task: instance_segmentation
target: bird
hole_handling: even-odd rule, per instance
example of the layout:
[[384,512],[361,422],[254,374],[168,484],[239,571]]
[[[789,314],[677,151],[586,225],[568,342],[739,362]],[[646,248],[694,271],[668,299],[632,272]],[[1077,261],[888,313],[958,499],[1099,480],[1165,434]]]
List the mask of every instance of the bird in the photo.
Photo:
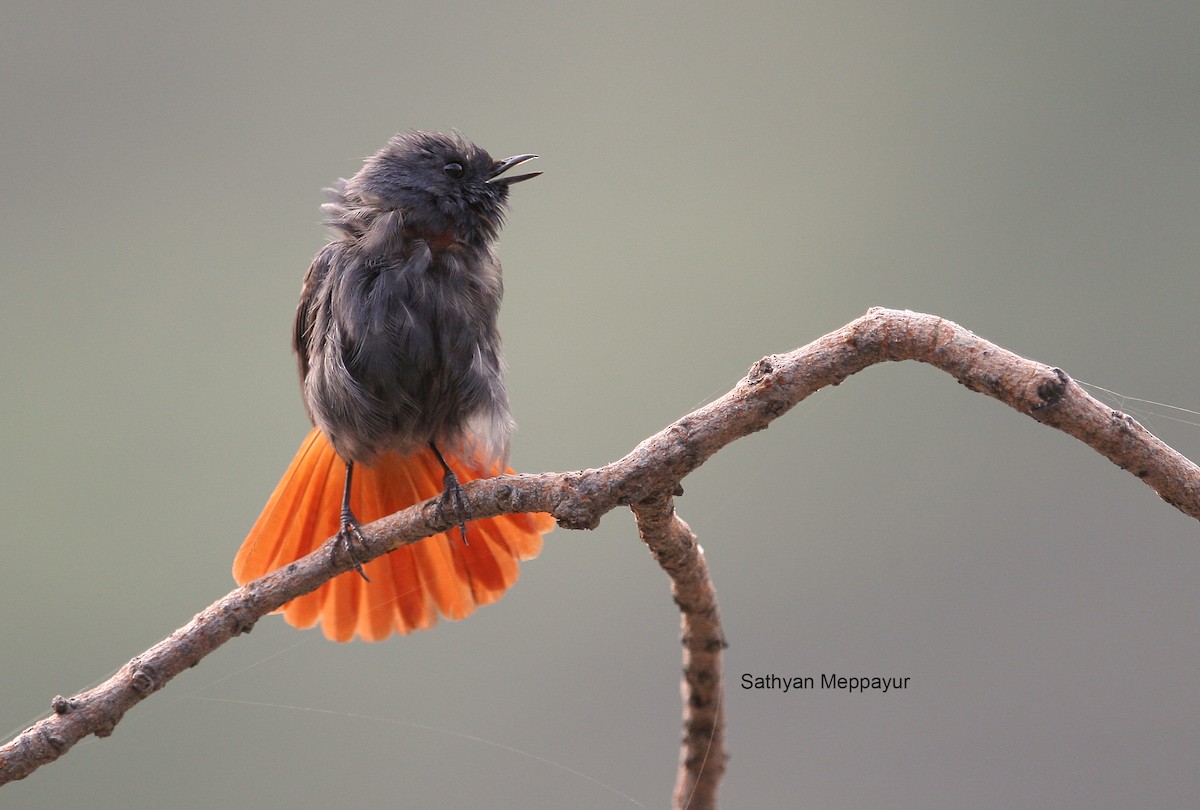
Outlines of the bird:
[[[301,629],[319,624],[327,639],[373,641],[432,627],[440,615],[455,621],[500,598],[518,578],[518,562],[536,556],[554,520],[546,513],[500,515],[463,525],[460,482],[507,473],[510,438],[514,428],[505,385],[505,367],[497,321],[503,290],[501,267],[493,248],[505,217],[510,187],[542,173],[506,174],[538,156],[524,153],[498,161],[456,130],[449,132],[407,131],[396,134],[352,176],[325,190],[329,200],[322,208],[332,239],[318,252],[304,278],[292,336],[305,408],[313,426],[240,548],[233,565],[234,580],[243,585],[306,555],[335,534],[356,567],[279,608],[287,622]],[[363,524],[437,496],[460,518],[458,538],[444,532],[360,565],[354,555]]]

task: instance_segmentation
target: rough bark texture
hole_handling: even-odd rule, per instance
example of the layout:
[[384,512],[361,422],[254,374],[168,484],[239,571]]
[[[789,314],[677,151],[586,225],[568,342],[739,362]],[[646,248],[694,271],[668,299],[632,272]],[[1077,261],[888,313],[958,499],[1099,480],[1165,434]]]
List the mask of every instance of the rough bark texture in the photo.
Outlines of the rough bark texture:
[[[675,798],[676,807],[715,807],[718,783],[724,770],[721,655],[724,644],[713,587],[694,535],[674,513],[672,498],[681,480],[724,446],[771,423],[809,395],[882,361],[918,360],[946,371],[968,388],[997,399],[1040,422],[1071,434],[1154,489],[1164,501],[1191,517],[1200,518],[1200,468],[1156,438],[1132,418],[1093,399],[1061,370],[1022,358],[936,316],[879,308],[797,350],[760,359],[730,392],[645,440],[626,456],[601,468],[574,472],[508,476],[465,484],[465,516],[474,519],[505,513],[549,511],[565,529],[595,528],[603,515],[620,505],[633,508],[641,537],[672,580],[672,592],[682,614],[684,731]],[[86,735],[109,736],[125,712],[229,639],[250,630],[261,616],[352,567],[331,538],[322,549],[219,599],[162,642],[133,659],[105,682],[72,698],[54,697],[53,713],[0,747],[0,784],[19,779],[59,757]],[[364,526],[365,544],[358,554],[362,562],[454,526],[458,518],[436,499]]]

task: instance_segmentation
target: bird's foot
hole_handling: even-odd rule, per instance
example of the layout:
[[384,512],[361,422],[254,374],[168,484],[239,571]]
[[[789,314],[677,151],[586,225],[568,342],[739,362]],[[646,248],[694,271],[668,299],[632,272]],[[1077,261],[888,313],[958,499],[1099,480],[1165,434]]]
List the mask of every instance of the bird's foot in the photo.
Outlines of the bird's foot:
[[341,522],[337,536],[339,543],[351,561],[354,569],[365,581],[370,582],[370,578],[366,575],[355,551],[355,546],[365,545],[365,539],[361,531],[361,525],[349,509],[343,509],[341,515]]
[[465,518],[466,512],[465,501],[463,495],[463,491],[456,474],[447,467],[445,473],[443,481],[444,489],[443,498],[450,503],[455,516],[458,520],[458,526],[463,543],[467,545],[467,532]]

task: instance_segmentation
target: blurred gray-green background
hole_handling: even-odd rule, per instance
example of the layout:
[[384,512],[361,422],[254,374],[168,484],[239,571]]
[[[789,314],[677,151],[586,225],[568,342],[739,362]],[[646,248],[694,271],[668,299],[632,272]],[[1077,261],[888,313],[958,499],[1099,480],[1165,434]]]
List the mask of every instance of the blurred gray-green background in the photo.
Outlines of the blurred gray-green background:
[[[800,346],[878,305],[937,313],[1011,349],[1123,394],[1200,410],[1200,4],[1185,2],[466,3],[15,3],[0,10],[0,392],[4,561],[0,573],[0,730],[14,733],[47,711],[51,698],[95,683],[230,589],[231,558],[306,431],[287,340],[301,276],[323,239],[319,192],[402,128],[459,128],[495,155],[537,151],[544,177],[518,187],[500,249],[508,286],[503,321],[517,419],[514,463],[530,472],[599,466],[730,387],[759,356]],[[722,793],[724,807],[1193,808],[1200,789],[1200,528],[1087,447],[964,389],[943,374],[912,363],[869,369],[718,455],[687,480],[679,508],[705,546],[726,623],[730,765]],[[554,532],[508,597],[465,622],[381,644],[337,646],[268,618],[130,713],[109,740],[83,742],[57,763],[0,791],[3,808],[128,807],[662,808],[672,788],[679,730],[677,617],[663,577],[636,539],[628,513],[611,513],[595,533]],[[884,694],[745,692],[740,675],[836,673],[911,677],[908,691]],[[1189,457],[1200,456],[1200,417],[1109,397]]]

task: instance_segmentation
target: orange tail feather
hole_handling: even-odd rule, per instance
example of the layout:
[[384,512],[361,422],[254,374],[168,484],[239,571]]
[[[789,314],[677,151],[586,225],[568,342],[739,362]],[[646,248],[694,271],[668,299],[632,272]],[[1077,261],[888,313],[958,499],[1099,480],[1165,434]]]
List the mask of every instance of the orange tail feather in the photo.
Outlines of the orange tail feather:
[[[467,546],[455,535],[439,534],[364,564],[370,583],[353,572],[340,575],[313,592],[287,603],[281,609],[287,623],[303,629],[320,622],[325,636],[335,641],[349,641],[356,635],[370,642],[387,638],[393,631],[403,634],[433,626],[439,613],[450,619],[462,619],[478,606],[496,601],[518,579],[517,561],[532,558],[541,550],[541,535],[555,526],[548,514],[502,515],[470,523]],[[309,553],[339,530],[344,465],[321,432],[315,429],[307,437],[236,556],[233,568],[235,581],[244,585]],[[407,456],[389,452],[370,466],[356,465],[352,503],[356,515],[364,524],[442,493],[442,470],[431,452],[424,451]],[[497,472],[448,456],[447,461],[462,481],[493,475]]]

